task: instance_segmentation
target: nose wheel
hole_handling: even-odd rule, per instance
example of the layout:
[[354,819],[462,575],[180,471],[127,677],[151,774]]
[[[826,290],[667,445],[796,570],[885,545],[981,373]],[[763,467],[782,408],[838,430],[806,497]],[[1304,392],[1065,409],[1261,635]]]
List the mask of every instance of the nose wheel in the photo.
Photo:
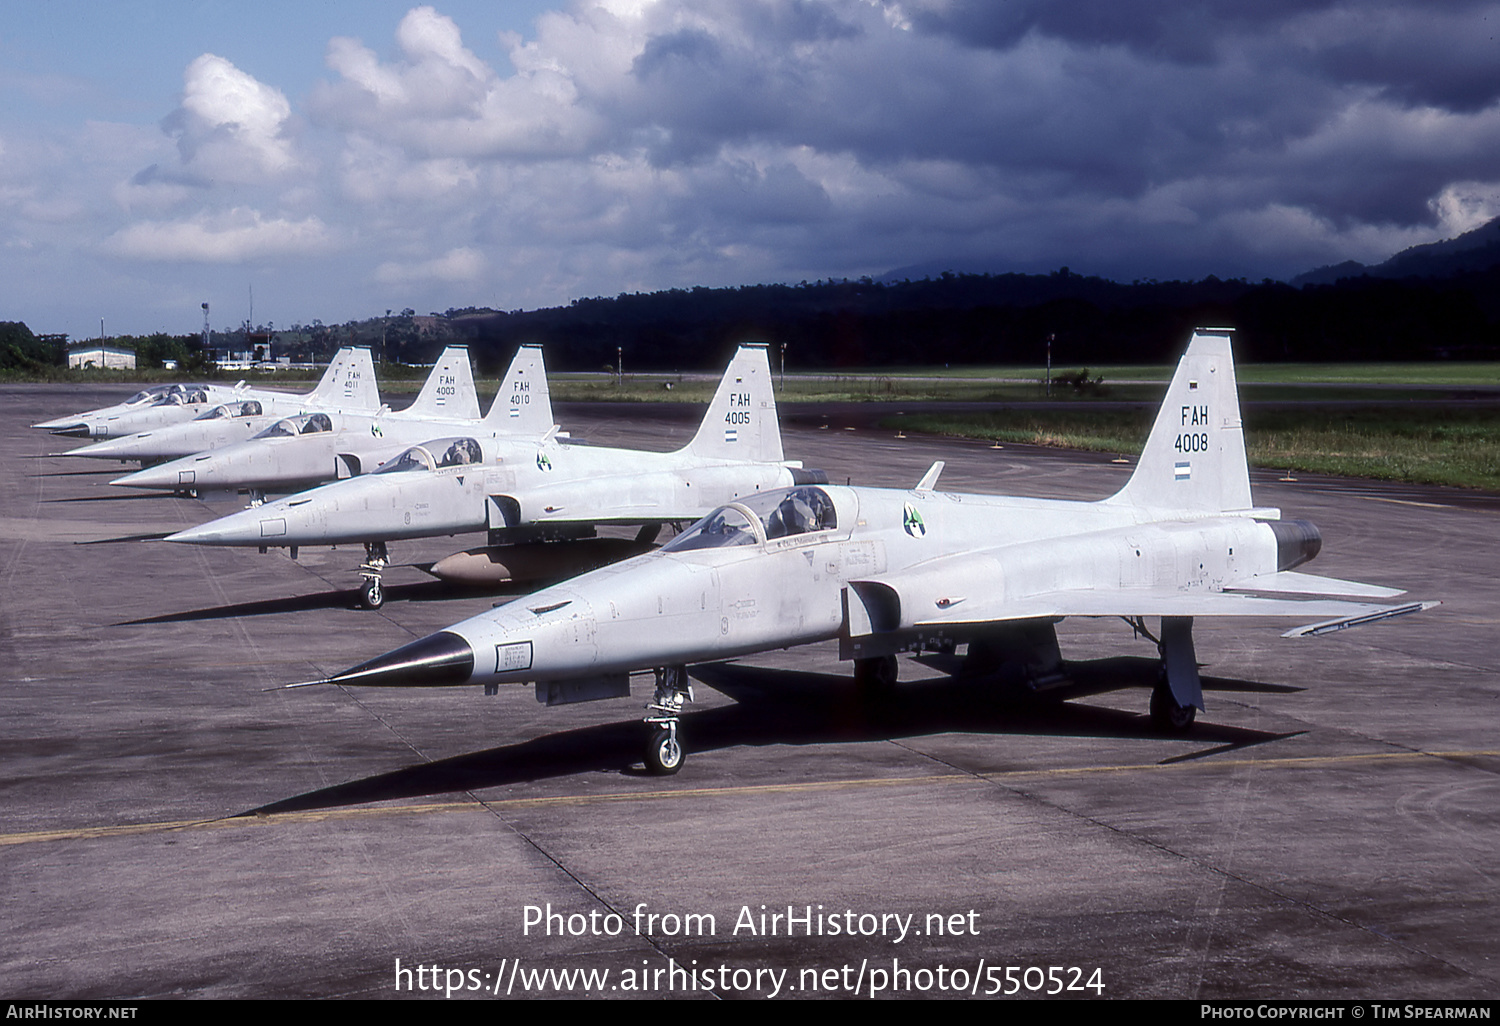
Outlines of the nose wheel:
[[644,720],[648,727],[648,741],[645,754],[645,766],[654,775],[671,775],[677,773],[685,761],[685,752],[679,733],[680,720],[683,707],[692,697],[691,683],[684,665],[656,669],[656,689]]
[[648,769],[653,775],[673,775],[682,767],[685,755],[675,725],[653,728],[647,747],[645,763]]
[[360,589],[360,603],[365,609],[374,610],[381,608],[385,599],[382,581],[383,571],[388,564],[388,557],[385,542],[365,543],[366,561],[358,568],[364,582]]

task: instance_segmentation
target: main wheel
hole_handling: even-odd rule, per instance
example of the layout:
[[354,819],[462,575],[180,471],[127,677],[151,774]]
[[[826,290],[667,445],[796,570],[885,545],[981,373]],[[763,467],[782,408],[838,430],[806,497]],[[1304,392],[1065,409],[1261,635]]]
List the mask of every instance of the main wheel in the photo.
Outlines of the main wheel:
[[671,775],[677,773],[685,761],[685,752],[675,732],[665,727],[657,727],[652,730],[646,751],[645,763],[648,770],[655,775]]
[[382,583],[378,578],[373,578],[366,581],[361,590],[361,602],[364,607],[371,610],[379,609],[383,605],[384,595]]
[[1182,706],[1177,703],[1168,685],[1164,682],[1153,689],[1150,704],[1150,716],[1153,726],[1162,731],[1172,733],[1185,733],[1194,723],[1197,709],[1192,705]]

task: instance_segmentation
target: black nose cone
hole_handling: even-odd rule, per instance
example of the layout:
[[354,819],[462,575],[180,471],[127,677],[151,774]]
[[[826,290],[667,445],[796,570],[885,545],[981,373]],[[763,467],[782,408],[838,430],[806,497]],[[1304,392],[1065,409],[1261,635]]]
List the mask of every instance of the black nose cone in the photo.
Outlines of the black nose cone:
[[445,631],[423,638],[354,667],[331,678],[330,683],[376,686],[412,687],[457,685],[467,683],[474,670],[474,654],[467,641],[455,634]]

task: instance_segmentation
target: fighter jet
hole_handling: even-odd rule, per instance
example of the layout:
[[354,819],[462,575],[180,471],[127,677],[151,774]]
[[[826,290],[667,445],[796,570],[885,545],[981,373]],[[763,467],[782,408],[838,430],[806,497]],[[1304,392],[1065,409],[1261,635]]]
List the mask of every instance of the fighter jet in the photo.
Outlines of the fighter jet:
[[232,387],[216,385],[173,385],[144,390],[122,404],[32,425],[59,434],[107,439],[120,438],[192,420],[217,406],[258,400],[265,411],[285,417],[307,406],[324,407],[335,405],[343,409],[376,411],[380,405],[369,349],[341,349],[320,383],[310,394],[296,395],[269,389],[251,388],[242,380]]
[[[378,466],[410,444],[443,433],[477,430],[519,432],[539,437],[552,427],[550,405],[546,404],[545,379],[539,348],[523,347],[515,359],[488,421],[481,422],[467,348],[454,346],[443,351],[413,404],[403,411],[326,411],[281,418],[244,442],[148,468],[110,482],[116,486],[201,492],[221,490],[248,491],[257,506],[268,492],[292,492],[325,482],[357,475]],[[510,384],[523,381],[529,390],[534,379],[541,382],[540,402],[522,407],[509,406]]]
[[375,388],[375,374],[368,349],[340,348],[315,388],[304,395],[278,393],[274,402],[250,397],[215,404],[189,421],[170,424],[127,436],[111,438],[67,452],[65,456],[141,462],[144,466],[225,447],[247,440],[282,418],[299,415],[345,409],[346,399],[352,400],[351,412],[367,412],[375,408],[370,405]]
[[[1119,617],[1157,644],[1163,668],[1150,702],[1151,719],[1163,730],[1185,731],[1204,704],[1192,637],[1193,618],[1207,616],[1297,617],[1317,621],[1286,636],[1314,635],[1425,609],[1436,602],[1390,603],[1399,590],[1307,574],[1294,569],[1317,555],[1322,541],[1315,525],[1252,503],[1228,331],[1202,329],[1179,364],[1136,469],[1118,494],[1092,503],[936,491],[940,462],[911,490],[805,486],[754,494],[723,505],[659,549],[513,601],[318,682],[392,687],[534,683],[538,701],[554,704],[628,695],[630,673],[654,670],[656,689],[645,719],[650,728],[645,761],[657,773],[675,773],[685,758],[677,723],[691,690],[686,667],[693,663],[836,639],[862,690],[878,692],[896,685],[898,652],[967,644],[964,674],[1043,687],[1063,669],[1054,624],[1068,616]],[[1160,617],[1159,634],[1150,633],[1146,617]]]
[[584,564],[626,555],[613,540],[595,537],[598,524],[641,526],[633,551],[647,548],[664,522],[690,523],[715,506],[788,485],[827,480],[784,459],[765,346],[746,345],[733,358],[694,438],[680,451],[663,453],[569,444],[551,434],[541,441],[523,442],[494,435],[445,437],[414,445],[370,475],[333,483],[169,536],[170,542],[261,547],[364,543],[362,603],[373,609],[382,603],[381,574],[388,562],[387,542],[487,530],[494,555],[466,554],[478,562],[503,566],[510,578],[533,573],[556,578]]

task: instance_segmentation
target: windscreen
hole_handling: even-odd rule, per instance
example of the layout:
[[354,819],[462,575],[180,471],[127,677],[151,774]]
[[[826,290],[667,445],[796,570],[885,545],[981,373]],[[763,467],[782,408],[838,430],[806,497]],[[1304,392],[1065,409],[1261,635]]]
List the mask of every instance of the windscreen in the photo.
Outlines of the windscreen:
[[434,467],[433,459],[426,449],[421,446],[413,446],[386,463],[373,473],[384,474],[430,470]]
[[756,544],[758,539],[750,521],[742,511],[730,505],[717,509],[663,546],[663,551],[685,551]]

